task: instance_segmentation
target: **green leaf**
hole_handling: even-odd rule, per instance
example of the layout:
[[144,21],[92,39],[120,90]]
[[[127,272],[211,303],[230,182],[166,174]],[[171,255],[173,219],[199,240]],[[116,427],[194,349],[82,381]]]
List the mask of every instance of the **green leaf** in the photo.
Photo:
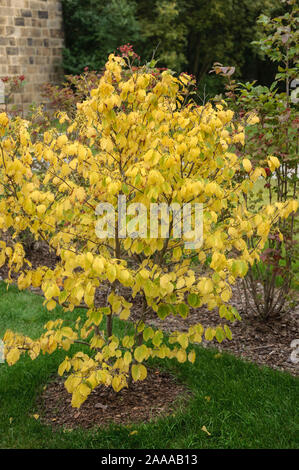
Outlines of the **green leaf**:
[[223,317],[226,318],[227,310],[226,306],[225,305],[221,305],[219,308],[219,315],[222,319]]
[[124,183],[122,185],[122,190],[124,194],[128,194],[129,193],[129,189],[127,185]]
[[187,317],[189,313],[189,306],[184,303],[179,303],[181,304],[177,304],[176,309],[179,314],[182,318],[187,318]]
[[218,326],[216,329],[216,337],[217,341],[221,343],[225,338],[226,336],[221,326]]
[[59,296],[59,303],[61,303],[65,302],[66,298],[67,300],[68,295],[69,295],[67,291],[63,290],[63,292],[62,290]]
[[144,341],[148,341],[148,340],[153,338],[154,334],[155,334],[153,329],[150,327],[146,327],[143,332],[143,335]]
[[230,340],[232,339],[232,335],[231,331],[227,325],[224,325],[224,330],[226,334],[226,337]]
[[190,294],[189,294],[187,299],[190,306],[192,307],[196,307],[198,304],[199,298],[197,294],[192,293]]
[[160,317],[163,321],[171,312],[170,306],[167,304],[160,304],[158,308],[157,315],[158,313],[159,319]]
[[161,343],[163,338],[163,332],[159,330],[157,331],[156,331],[154,336],[152,340],[152,342],[156,347],[160,346]]
[[94,311],[92,311],[89,317],[90,317],[90,319],[95,325],[99,325],[101,323],[103,316],[103,315],[102,311],[98,310]]

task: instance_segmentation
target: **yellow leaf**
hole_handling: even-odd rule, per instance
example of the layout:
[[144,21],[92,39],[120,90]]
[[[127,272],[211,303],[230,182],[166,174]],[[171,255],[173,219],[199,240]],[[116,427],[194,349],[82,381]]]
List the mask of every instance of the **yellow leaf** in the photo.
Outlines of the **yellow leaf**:
[[212,328],[208,327],[205,331],[205,339],[208,341],[212,341],[214,337],[214,330]]
[[15,348],[14,348],[8,352],[6,356],[6,360],[9,365],[13,365],[14,364],[18,361],[20,357],[20,353],[19,349]]
[[74,375],[70,375],[66,380],[64,383],[65,388],[66,388],[69,393],[72,393],[81,382],[81,378]]
[[201,430],[205,432],[208,436],[211,436],[211,433],[207,430],[206,426],[202,426]]
[[128,309],[123,309],[120,314],[119,317],[122,320],[127,320],[130,316],[130,310]]
[[192,363],[194,363],[196,358],[196,354],[194,350],[192,350],[188,355],[188,361]]
[[148,270],[144,269],[142,269],[139,273],[142,278],[145,279],[145,280],[149,278],[150,274],[150,272]]
[[134,364],[132,367],[131,371],[133,380],[136,381],[141,380],[139,381],[145,380],[145,379],[147,376],[147,370],[145,366],[141,364]]
[[73,394],[71,403],[72,407],[76,408],[80,408],[80,407],[84,401],[85,401],[86,397],[80,394],[79,391],[76,390]]
[[116,269],[114,265],[110,265],[107,270],[107,277],[110,283],[113,283],[115,281],[116,277]]
[[50,300],[46,305],[47,309],[50,311],[52,311],[56,306],[56,301],[52,300]]
[[92,267],[97,274],[101,274],[103,272],[104,268],[104,260],[100,258],[96,258],[93,263]]
[[269,167],[272,173],[276,168],[278,168],[280,165],[280,163],[277,157],[271,156],[270,155],[268,162]]
[[178,281],[176,285],[176,288],[179,289],[183,288],[185,285],[185,280],[182,276]]
[[46,211],[46,206],[42,204],[42,205],[37,206],[37,210],[36,208],[38,215],[42,216],[40,215],[43,215]]
[[112,380],[112,386],[115,392],[119,392],[123,387],[123,384],[121,376],[114,376]]
[[231,294],[229,290],[227,289],[225,289],[221,294],[221,298],[224,302],[228,302],[230,300],[231,296]]
[[58,369],[58,373],[61,377],[67,369],[68,371],[70,367],[70,366],[69,362],[65,359],[60,365]]
[[177,342],[181,345],[181,347],[185,349],[187,348],[189,343],[187,334],[185,333],[181,333],[183,334],[179,334],[177,338]]
[[260,120],[258,116],[253,113],[252,114],[251,113],[247,119],[247,123],[250,125],[253,125],[259,122]]
[[180,349],[180,351],[179,349],[176,355],[177,359],[180,363],[182,363],[186,362],[187,359],[187,355],[185,350],[184,349]]
[[249,173],[252,169],[252,165],[249,159],[243,159],[242,163],[244,168],[247,173]]
[[127,366],[128,365],[132,362],[132,354],[128,351],[126,351],[124,355],[124,362]]
[[146,358],[147,354],[147,347],[145,345],[141,345],[136,348],[134,352],[134,358],[139,362],[141,362]]

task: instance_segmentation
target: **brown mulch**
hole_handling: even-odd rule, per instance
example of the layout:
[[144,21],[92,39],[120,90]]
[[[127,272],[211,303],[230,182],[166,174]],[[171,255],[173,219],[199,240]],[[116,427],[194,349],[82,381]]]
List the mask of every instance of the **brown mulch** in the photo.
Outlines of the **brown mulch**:
[[230,323],[225,320],[221,319],[216,311],[209,311],[203,307],[196,309],[192,309],[187,319],[175,317],[167,317],[166,321],[162,322],[159,318],[154,318],[147,322],[156,327],[162,328],[164,323],[168,332],[176,330],[185,331],[193,324],[201,323],[204,327],[222,325],[227,324],[232,332],[232,340],[225,339],[221,344],[215,340],[208,342],[203,338],[202,347],[214,347],[221,352],[226,351],[244,359],[254,362],[260,365],[265,365],[274,369],[286,371],[295,376],[299,374],[298,364],[293,363],[290,358],[292,352],[291,343],[294,339],[299,338],[298,319],[298,309],[291,313],[285,318],[267,323],[241,313],[242,321],[237,321]]
[[125,388],[116,394],[110,387],[99,386],[90,394],[79,410],[71,407],[71,395],[65,390],[63,378],[57,378],[48,384],[38,401],[38,406],[41,422],[50,425],[54,428],[62,427],[67,430],[79,427],[87,428],[108,425],[112,423],[126,425],[133,423],[146,422],[172,413],[191,396],[191,392],[184,386],[178,383],[170,374],[156,370],[148,370],[148,377],[142,382],[133,382],[130,389]]

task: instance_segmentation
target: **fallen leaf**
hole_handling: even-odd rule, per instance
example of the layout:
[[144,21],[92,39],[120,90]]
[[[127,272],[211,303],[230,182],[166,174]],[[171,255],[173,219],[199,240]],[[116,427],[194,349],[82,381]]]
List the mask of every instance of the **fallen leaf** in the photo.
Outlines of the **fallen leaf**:
[[206,426],[202,426],[201,430],[208,434],[210,437],[211,433],[207,430]]
[[133,431],[128,435],[134,435],[139,433],[137,432],[139,431],[135,430]]
[[39,414],[33,414],[32,417],[37,420],[39,419]]
[[104,410],[105,410],[109,407],[106,405],[104,405],[100,403],[96,403],[94,407],[98,409],[99,408],[103,409]]

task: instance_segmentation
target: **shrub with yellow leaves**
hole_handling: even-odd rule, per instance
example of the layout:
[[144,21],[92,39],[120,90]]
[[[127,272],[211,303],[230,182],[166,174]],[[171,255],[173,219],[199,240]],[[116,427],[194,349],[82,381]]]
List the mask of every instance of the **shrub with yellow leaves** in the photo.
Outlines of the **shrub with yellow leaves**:
[[[77,317],[73,327],[65,326],[63,319],[47,322],[43,336],[34,340],[9,330],[4,335],[5,353],[8,364],[14,364],[26,350],[33,360],[42,352],[50,354],[58,348],[69,351],[72,344],[79,342],[88,346],[89,353],[81,352],[65,357],[58,370],[60,375],[67,374],[65,387],[72,396],[72,405],[79,408],[94,388],[100,385],[111,386],[117,392],[130,385],[130,381],[144,380],[147,376],[146,361],[150,358],[174,358],[180,362],[195,361],[194,343],[200,343],[202,339],[222,341],[232,337],[228,325],[204,329],[201,324],[192,325],[186,332],[175,331],[168,338],[161,329],[153,329],[147,322],[148,314],[154,312],[165,322],[170,315],[188,316],[190,309],[206,305],[208,309],[218,309],[220,316],[229,322],[239,318],[238,312],[229,303],[232,294],[231,286],[238,277],[245,277],[248,268],[258,257],[267,239],[271,225],[276,217],[285,217],[296,208],[293,200],[279,207],[267,206],[254,215],[246,207],[243,194],[250,190],[258,175],[266,176],[263,168],[252,169],[248,162],[240,160],[231,148],[235,140],[233,113],[223,105],[198,106],[187,97],[191,78],[186,75],[177,78],[169,71],[164,71],[158,79],[145,67],[122,74],[126,64],[123,58],[111,55],[97,87],[92,90],[87,100],[77,105],[77,112],[74,120],[62,113],[60,119],[69,123],[67,131],[60,135],[54,126],[33,142],[29,132],[30,122],[19,118],[11,120],[4,114],[0,114],[0,230],[13,230],[15,238],[21,230],[29,229],[36,239],[45,240],[58,257],[54,270],[42,265],[35,270],[26,259],[22,245],[6,246],[5,241],[0,241],[0,265],[9,264],[9,283],[13,272],[17,275],[19,288],[40,287],[44,293],[45,304],[50,312],[59,304],[66,310],[85,307],[86,318]],[[173,213],[169,215],[169,237],[150,237],[149,221],[150,207],[153,203],[183,206],[198,203],[203,206],[203,240],[200,246],[190,249],[185,236],[179,237],[175,231]],[[149,213],[138,221],[146,232],[143,237],[119,231],[120,208],[119,197],[125,197],[130,204],[142,204]],[[96,209],[100,203],[109,204],[115,216],[116,235],[98,239],[96,227],[99,219]],[[129,325],[125,335],[118,336],[115,331],[115,317]],[[242,183],[235,183],[234,174],[245,167],[246,177]],[[141,313],[131,316],[136,298],[142,300]],[[41,162],[46,169],[42,176],[33,169],[36,161]],[[238,127],[238,142],[244,142],[244,131]],[[258,241],[249,249],[246,240],[251,238]],[[125,221],[134,225],[131,212]],[[107,291],[104,301],[97,293]]]
[[[258,212],[261,204],[266,199],[273,203],[284,206],[286,201],[298,198],[298,166],[299,162],[298,147],[298,103],[296,85],[298,74],[299,43],[298,38],[298,17],[299,9],[297,0],[287,0],[288,8],[281,15],[271,18],[264,14],[260,15],[257,22],[261,28],[259,40],[255,43],[277,68],[273,83],[267,87],[254,81],[243,83],[237,82],[233,77],[236,68],[215,63],[212,71],[225,78],[225,86],[228,105],[235,111],[236,121],[249,124],[245,146],[238,147],[239,154],[243,154],[243,167],[247,173],[255,166],[263,166],[267,176],[266,181],[260,181],[261,185],[259,191],[254,190],[247,198],[248,205]],[[288,218],[282,217],[272,227],[266,244],[259,260],[249,267],[248,274],[242,281],[244,294],[241,307],[246,314],[264,321],[280,320],[292,311],[298,303],[299,267],[298,225],[297,202],[293,201],[289,207],[293,207]],[[247,240],[250,246],[253,240]],[[221,95],[214,99],[220,100]],[[244,176],[240,173],[240,180]]]

